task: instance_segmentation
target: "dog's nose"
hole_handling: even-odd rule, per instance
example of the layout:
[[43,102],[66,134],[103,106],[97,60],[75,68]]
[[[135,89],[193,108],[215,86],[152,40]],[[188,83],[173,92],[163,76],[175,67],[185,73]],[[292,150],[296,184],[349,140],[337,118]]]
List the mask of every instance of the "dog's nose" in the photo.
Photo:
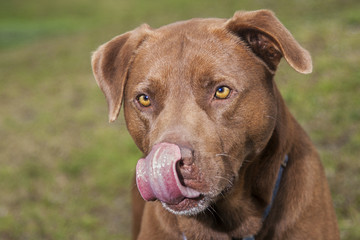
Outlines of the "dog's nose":
[[180,181],[182,185],[187,186],[186,181],[190,180],[195,178],[194,169],[195,171],[194,162],[194,152],[192,149],[184,147],[180,147],[181,157],[181,158],[177,163],[176,170]]
[[[195,198],[201,194],[193,189],[186,186],[180,181],[179,172],[182,172],[182,168],[178,166],[180,162],[185,162],[181,160],[181,151],[178,145],[167,143],[161,143],[154,146],[151,151],[146,157],[139,160],[136,167],[136,182],[141,196],[147,201],[158,199],[161,201],[171,204],[176,204],[186,197],[187,198]],[[189,165],[182,164],[186,169]],[[184,152],[184,156],[189,154]]]
[[180,164],[190,166],[193,162],[193,150],[190,149],[185,147],[180,147],[181,157],[181,161],[182,163]]

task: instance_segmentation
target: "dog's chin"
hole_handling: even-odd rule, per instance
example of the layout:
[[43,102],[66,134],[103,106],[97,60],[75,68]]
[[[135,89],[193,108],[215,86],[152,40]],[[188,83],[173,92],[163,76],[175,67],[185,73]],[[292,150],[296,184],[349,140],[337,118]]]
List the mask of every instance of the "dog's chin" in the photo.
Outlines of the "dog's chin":
[[218,200],[228,194],[232,189],[234,185],[235,181],[235,176],[233,176],[229,182],[222,190],[218,191],[215,190],[204,195],[202,194],[196,198],[186,198],[186,197],[176,204],[172,204],[161,202],[163,207],[170,212],[176,215],[194,216],[206,210],[209,206],[213,204]]
[[201,195],[200,197],[196,198],[185,198],[177,204],[170,204],[162,202],[161,202],[163,207],[170,212],[176,215],[194,216],[202,212],[207,209],[210,205],[211,201],[208,197]]

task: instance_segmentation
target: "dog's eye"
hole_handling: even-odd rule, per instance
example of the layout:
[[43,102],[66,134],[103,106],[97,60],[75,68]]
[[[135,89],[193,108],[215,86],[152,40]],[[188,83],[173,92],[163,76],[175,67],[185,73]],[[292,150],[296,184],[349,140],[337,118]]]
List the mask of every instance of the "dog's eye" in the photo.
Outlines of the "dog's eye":
[[149,96],[145,95],[146,94],[142,94],[138,96],[137,99],[137,100],[141,106],[142,105],[144,107],[148,107],[152,104],[151,103]]
[[225,99],[229,97],[231,91],[229,87],[223,86],[221,86],[217,88],[215,93],[214,97],[218,99]]

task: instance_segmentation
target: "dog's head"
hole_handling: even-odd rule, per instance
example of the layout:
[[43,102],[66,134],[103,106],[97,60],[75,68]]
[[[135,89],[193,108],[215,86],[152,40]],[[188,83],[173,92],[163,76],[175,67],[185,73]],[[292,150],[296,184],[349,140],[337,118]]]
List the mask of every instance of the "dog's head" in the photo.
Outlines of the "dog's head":
[[137,184],[140,192],[146,201],[159,199],[167,209],[176,214],[196,214],[202,211],[235,188],[240,189],[244,185],[240,172],[244,161],[249,160],[260,154],[266,147],[275,129],[278,110],[273,75],[282,56],[297,72],[308,73],[312,71],[311,57],[296,41],[287,30],[270,11],[262,10],[251,12],[237,12],[230,20],[216,19],[197,19],[173,24],[154,30],[146,25],[116,37],[98,48],[93,55],[92,64],[95,77],[108,102],[110,122],[117,118],[123,101],[127,127],[136,144],[147,157],[138,161],[137,168]]

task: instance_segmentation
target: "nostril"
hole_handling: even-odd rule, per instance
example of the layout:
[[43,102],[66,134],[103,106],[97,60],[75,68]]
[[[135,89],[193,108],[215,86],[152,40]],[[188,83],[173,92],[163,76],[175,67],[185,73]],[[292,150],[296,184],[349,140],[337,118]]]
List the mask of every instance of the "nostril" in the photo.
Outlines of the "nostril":
[[176,164],[176,170],[178,178],[180,182],[183,186],[186,186],[184,180],[184,178],[181,172],[181,170],[184,165],[184,164],[183,160],[179,160]]
[[193,161],[193,155],[194,155],[192,150],[188,148],[181,147],[180,149],[181,155],[181,161],[182,166],[186,165],[188,166],[192,165]]
[[194,166],[194,151],[189,148],[184,147],[180,147],[181,157],[181,159],[176,162],[176,171],[180,182],[183,186],[187,186],[186,182],[189,180],[194,178],[193,168]]

